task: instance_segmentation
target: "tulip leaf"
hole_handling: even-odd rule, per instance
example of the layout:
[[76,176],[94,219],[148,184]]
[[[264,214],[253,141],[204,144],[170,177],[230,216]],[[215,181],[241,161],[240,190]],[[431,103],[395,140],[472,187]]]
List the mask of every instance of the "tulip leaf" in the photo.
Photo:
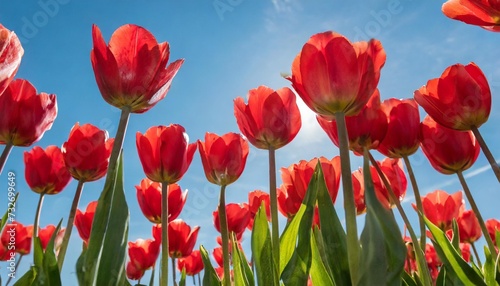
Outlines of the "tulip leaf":
[[[321,253],[324,253],[324,248],[321,244],[323,243],[321,234],[318,228],[314,226],[314,231],[313,231],[311,240],[312,260],[310,272],[311,272],[311,280],[314,285],[320,285],[331,286],[335,285],[329,272],[329,270],[325,264],[323,259]],[[321,240],[319,244],[318,240]]]
[[328,259],[325,265],[332,274],[334,280],[337,285],[351,285],[351,281],[348,261],[346,235],[341,223],[336,212],[327,188],[323,175],[322,173],[318,186],[317,202],[318,206],[321,230],[322,239],[325,245],[324,250],[325,255]]
[[495,278],[497,270],[496,268],[495,261],[490,252],[489,251],[488,247],[484,247],[485,256],[485,260],[483,268],[484,270],[484,279],[487,285],[498,285]]
[[425,222],[433,237],[432,242],[439,257],[443,263],[446,270],[446,276],[451,275],[450,280],[455,276],[465,285],[486,285],[480,275],[462,258],[461,254],[454,247],[447,237],[445,233],[426,218],[424,217]]
[[50,285],[62,285],[61,281],[59,268],[57,262],[55,251],[54,246],[55,248],[55,240],[61,228],[62,218],[53,233],[50,239],[43,256],[43,268],[46,278],[45,284]]
[[[290,247],[293,251],[292,255],[286,263],[283,271],[281,277],[285,285],[306,285],[309,277],[309,271],[312,263],[311,238],[311,233],[314,211],[318,188],[319,184],[324,181],[321,168],[321,164],[318,163],[310,182],[304,199],[299,210],[289,225],[294,227],[289,229],[295,233],[285,231],[282,237],[286,243],[280,245],[280,253],[286,247]],[[280,263],[284,262],[281,259]]]
[[203,246],[200,246],[200,251],[204,266],[204,272],[203,281],[202,285],[209,286],[219,286],[222,284],[221,283],[217,274],[210,261],[210,259],[206,250]]
[[255,285],[252,272],[249,266],[245,256],[242,250],[238,247],[236,235],[232,232],[232,239],[231,237],[232,247],[232,257],[234,276],[234,286],[253,286]]
[[409,275],[406,271],[403,271],[402,276],[402,285],[407,286],[418,286],[417,282],[415,281],[413,277]]
[[388,209],[382,205],[376,196],[372,179],[367,155],[365,154],[363,170],[365,186],[365,197],[367,208],[367,212],[365,220],[365,225],[361,235],[362,253],[363,260],[361,262],[361,276],[358,285],[373,285],[373,281],[377,281],[380,285],[401,285],[401,275],[404,270],[404,266],[407,250],[402,239],[402,236],[392,210]]
[[128,233],[129,212],[124,193],[123,182],[123,158],[121,154],[118,160],[118,167],[115,172],[108,175],[113,177],[113,179],[107,180],[98,202],[93,222],[88,248],[83,252],[77,263],[77,275],[81,285],[114,285],[125,280],[124,275],[126,250]]
[[179,286],[185,286],[186,284],[186,272],[185,267],[184,267],[181,272],[181,277],[179,282]]
[[37,274],[36,266],[31,266],[29,270],[20,278],[14,284],[14,286],[31,286],[36,278]]
[[272,246],[271,237],[264,204],[263,202],[255,216],[254,221],[251,240],[252,252],[257,278],[257,284],[259,285],[280,286],[275,284],[277,274],[276,271],[276,266],[273,259],[272,252]]

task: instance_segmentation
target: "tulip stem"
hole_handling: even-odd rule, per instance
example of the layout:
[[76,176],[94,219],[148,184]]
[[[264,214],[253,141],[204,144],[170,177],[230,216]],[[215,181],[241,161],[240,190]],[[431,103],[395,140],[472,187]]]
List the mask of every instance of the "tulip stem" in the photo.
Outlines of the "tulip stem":
[[222,240],[223,260],[224,275],[223,282],[223,286],[230,286],[231,284],[230,268],[229,253],[229,243],[228,230],[226,213],[225,202],[225,190],[226,186],[222,185],[221,187],[219,204],[218,209],[219,207],[219,217],[221,236]]
[[[22,258],[25,255],[20,255],[17,261],[16,260],[15,268],[14,272],[17,272],[17,270]],[[14,276],[12,275],[8,275],[9,277],[7,281],[6,282],[5,286],[8,286],[10,282]]]
[[65,256],[71,235],[73,227],[75,215],[84,185],[84,181],[80,180],[78,183],[75,195],[73,200],[68,219],[63,239],[59,253],[57,258],[58,262],[59,271],[61,271],[64,263]]
[[161,228],[162,232],[161,241],[161,261],[160,282],[161,286],[168,286],[168,260],[169,256],[168,233],[168,183],[164,182],[162,184],[162,190],[161,213]]
[[13,147],[13,144],[10,142],[8,142],[5,147],[0,157],[0,174],[2,174],[3,169],[6,162]]
[[33,233],[32,237],[33,243],[33,249],[35,249],[36,239],[38,236],[39,220],[44,198],[45,193],[41,193],[39,197],[39,199],[35,215],[34,223],[33,228]]
[[173,285],[176,286],[177,286],[176,277],[175,263],[175,259],[173,256],[171,259],[172,265],[173,281]]
[[338,135],[341,163],[341,172],[343,188],[344,206],[346,224],[347,244],[347,250],[351,281],[355,285],[358,281],[359,259],[360,246],[357,232],[356,211],[352,182],[350,160],[347,130],[345,120],[345,114],[341,112],[337,112],[335,115],[335,119],[337,123]]
[[[422,201],[420,193],[416,179],[408,156],[406,156],[406,155],[402,157],[406,166],[410,179],[415,197],[418,212],[423,214],[423,208]],[[424,220],[422,216],[419,216],[420,234],[420,245],[421,249],[425,249],[426,241],[426,228]]]
[[[419,267],[422,265],[426,265],[426,261],[424,255],[425,243],[423,249],[419,243],[418,239],[408,218],[399,200],[394,193],[391,186],[386,177],[382,171],[380,167],[370,152],[366,148],[365,150],[369,157],[371,163],[375,168],[388,192],[390,199],[396,206],[403,220],[410,235],[413,245],[417,259],[421,263],[417,263],[418,270],[420,274],[421,279],[425,280],[429,279],[427,282],[430,283],[430,279],[430,275],[427,268]],[[423,285],[431,285],[425,283]],[[424,230],[424,236],[425,234],[425,228]]]
[[472,194],[468,186],[462,173],[463,172],[458,170],[457,175],[466,195],[467,198],[471,206],[471,207],[477,218],[485,239],[487,243],[489,250],[491,254],[495,259],[496,261],[496,250],[485,224],[485,223],[472,195]]
[[118,128],[114,139],[113,148],[110,156],[108,169],[106,177],[105,186],[111,183],[115,178],[110,174],[114,174],[116,171],[119,156],[122,148],[125,135],[130,115],[130,107],[123,107],[120,117]]
[[276,272],[274,284],[279,286],[279,271],[280,267],[279,263],[280,259],[280,248],[279,233],[278,210],[277,202],[276,179],[276,169],[275,150],[273,147],[269,147],[269,177],[270,199],[270,204],[272,220],[272,246]]
[[490,164],[493,171],[499,182],[500,182],[500,168],[498,164],[492,154],[482,136],[477,127],[473,126],[471,130],[478,141],[479,144],[485,156]]
[[470,244],[473,250],[475,257],[477,261],[477,263],[480,269],[482,268],[482,264],[477,250],[475,246],[474,242],[471,242]]

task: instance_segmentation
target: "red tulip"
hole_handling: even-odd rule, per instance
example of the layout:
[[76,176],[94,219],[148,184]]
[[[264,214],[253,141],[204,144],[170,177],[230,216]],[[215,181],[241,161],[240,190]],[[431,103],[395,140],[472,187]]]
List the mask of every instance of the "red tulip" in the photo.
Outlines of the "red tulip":
[[380,77],[380,71],[385,62],[386,57],[385,52],[380,42],[372,39],[368,42],[360,42],[352,43],[342,35],[332,32],[325,32],[313,35],[303,47],[301,52],[297,56],[292,65],[292,75],[286,79],[291,81],[294,88],[306,104],[310,108],[319,115],[333,117],[336,113],[341,112],[348,116],[357,114],[366,104],[376,88]]
[[278,209],[284,217],[285,216],[289,221],[293,218],[298,211],[302,202],[302,200],[294,190],[293,186],[288,186],[282,185],[277,188],[277,197]]
[[168,42],[158,43],[149,31],[139,26],[128,24],[117,29],[113,34],[107,47],[99,28],[94,24],[92,28],[93,46],[91,54],[91,59],[97,84],[105,101],[118,108],[129,108],[132,113],[143,113],[150,109],[158,102],[164,98],[170,88],[172,80],[180,68],[184,60],[180,59],[167,66],[170,53]]
[[431,117],[427,116],[420,126],[420,138],[422,150],[434,168],[439,172],[445,174],[452,174],[457,172],[466,170],[472,166],[478,157],[480,150],[480,146],[475,137],[471,131],[464,132],[450,129],[443,126],[434,121]]
[[[169,255],[172,258],[180,258],[189,256],[192,252],[195,245],[200,227],[196,226],[192,228],[188,225],[181,219],[175,219],[168,224],[168,233]],[[153,236],[157,241],[161,241],[161,236],[162,226],[158,224],[153,227]]]
[[14,250],[14,245],[11,245],[9,250],[9,245],[5,245],[5,247],[0,241],[0,261],[10,261],[8,260],[14,261],[15,259],[16,253]]
[[386,156],[392,158],[400,158],[406,156],[410,156],[418,150],[420,142],[418,136],[419,133],[420,117],[417,103],[412,99],[405,99],[401,100],[392,98],[382,102],[381,107],[388,119],[388,126],[386,134],[377,149],[381,153]]
[[160,242],[150,239],[138,239],[134,242],[128,242],[128,253],[130,262],[138,272],[147,270],[152,267],[153,267],[158,257],[160,250]]
[[485,222],[485,223],[489,234],[493,242],[496,244],[496,233],[499,232],[500,232],[500,221],[496,219],[490,219]]
[[[387,180],[390,184],[392,190],[397,198],[401,201],[405,196],[407,188],[407,181],[405,173],[403,168],[402,161],[398,159],[393,159],[387,158],[382,161],[378,163],[383,173]],[[376,196],[382,204],[387,207],[391,207],[395,205],[395,202],[392,201],[389,196],[389,192],[379,175],[374,166],[370,166],[371,174],[374,186]]]
[[14,77],[20,65],[22,56],[23,56],[24,52],[19,39],[15,33],[7,29],[0,24],[0,96],[7,87],[11,81]]
[[[57,228],[53,225],[48,225],[44,228],[39,229],[38,236],[41,242],[42,249],[45,251],[52,236]],[[54,250],[57,252],[62,243],[62,240],[64,235],[65,229],[61,228],[57,234],[54,243]]]
[[[247,226],[250,220],[251,216],[249,208],[247,204],[242,204],[230,203],[225,206],[226,210],[227,224],[229,232],[234,232],[237,236],[242,234]],[[218,232],[221,233],[220,226],[219,215],[219,211],[215,210],[213,213],[214,225]]]
[[1,243],[9,250],[13,250],[21,255],[25,255],[30,253],[32,243],[33,227],[32,225],[26,226],[18,222],[13,222],[11,223],[7,223],[4,228],[1,237]]
[[414,92],[414,98],[435,121],[442,125],[452,129],[461,130],[470,130],[475,127],[478,128],[487,121],[491,108],[491,92],[486,78],[479,67],[472,62],[467,65],[456,64],[447,68],[439,78],[432,79],[428,81],[427,85],[422,87]]
[[[376,149],[384,138],[386,133],[388,124],[386,114],[381,110],[380,94],[377,88],[368,102],[357,115],[346,117],[345,120],[348,134],[349,148],[356,154],[361,156],[364,152],[364,148],[372,149]],[[331,120],[317,115],[317,119],[320,125],[335,145],[339,147],[339,143],[337,129],[337,125],[335,120]]]
[[87,245],[91,234],[92,224],[96,209],[97,205],[97,201],[91,201],[87,206],[85,212],[83,212],[78,209],[76,211],[75,217],[74,224],[77,229],[80,236],[86,245]]
[[184,128],[180,125],[176,124],[172,124],[166,127],[162,126],[150,127],[143,136],[139,131],[136,135],[136,143],[140,159],[146,176],[152,181],[170,184],[175,183],[180,180],[187,170],[193,158],[196,147],[196,143],[188,144],[189,140]]
[[[462,198],[462,192],[457,192],[451,195],[441,190],[437,190],[422,197],[423,212],[427,219],[444,231],[451,229],[453,219],[457,219],[463,210],[464,206],[464,202]],[[412,206],[416,209],[415,205]]]
[[204,268],[204,267],[200,252],[199,250],[193,250],[193,252],[188,256],[184,258],[179,258],[177,261],[177,266],[178,270],[182,272],[184,268],[187,276],[193,276],[201,272]]
[[95,181],[105,176],[109,165],[109,159],[113,145],[114,139],[112,138],[108,139],[108,135],[107,131],[99,129],[93,125],[89,124],[80,125],[76,123],[71,130],[68,140],[63,144],[62,149],[65,163],[69,171],[74,178],[82,182]]
[[463,242],[472,243],[478,240],[482,235],[481,228],[478,220],[475,214],[472,210],[464,210],[460,215],[457,220],[459,232],[460,241]]
[[25,177],[28,184],[33,191],[40,194],[59,194],[71,180],[71,176],[66,168],[61,150],[55,146],[49,146],[44,151],[41,147],[35,146],[30,152],[24,152],[25,172]]
[[434,281],[438,278],[439,270],[443,263],[441,261],[433,245],[429,244],[426,244],[425,251],[425,258],[427,262],[431,276]]
[[351,176],[353,184],[353,188],[354,198],[356,209],[357,215],[360,215],[366,212],[365,194],[364,177],[361,167],[353,172],[352,172]]
[[256,215],[262,204],[263,203],[264,203],[266,214],[268,221],[271,221],[270,204],[270,196],[269,194],[259,190],[254,190],[254,191],[248,193],[248,202],[249,200],[248,206],[250,213],[250,218],[249,223],[247,227],[251,230],[253,226],[254,219]]
[[223,252],[222,247],[216,247],[215,249],[214,247],[213,254],[212,252],[214,259],[215,260],[219,267],[223,267]]
[[464,23],[479,26],[485,29],[496,32],[500,32],[500,2],[493,0],[448,0],[442,7],[442,11],[447,17],[464,22]]
[[205,142],[198,140],[198,144],[200,155],[207,180],[212,183],[222,186],[225,186],[230,184],[237,180],[243,171],[249,151],[248,143],[238,134],[234,133],[228,133],[221,136],[207,132],[205,135]]
[[129,279],[134,280],[140,280],[144,275],[146,270],[138,269],[132,261],[129,261],[126,266],[126,274]]
[[[162,194],[161,183],[154,182],[148,179],[142,179],[140,186],[136,186],[137,194],[137,199],[142,212],[147,219],[153,223],[161,223],[161,208]],[[177,218],[181,212],[186,200],[188,191],[187,190],[183,193],[179,185],[174,183],[168,186],[168,221],[169,222]]]
[[277,149],[283,147],[294,139],[298,132],[301,126],[301,119],[299,110],[295,100],[295,94],[288,88],[283,88],[275,91],[269,87],[263,86],[259,87],[248,92],[248,104],[245,104],[243,98],[239,97],[234,100],[234,113],[240,130],[255,147],[262,149]]
[[34,86],[26,80],[17,79],[11,82],[0,98],[0,144],[11,144],[15,146],[29,146],[40,139],[46,131],[50,129],[57,115],[57,109],[56,96],[53,94],[42,93],[38,94]]

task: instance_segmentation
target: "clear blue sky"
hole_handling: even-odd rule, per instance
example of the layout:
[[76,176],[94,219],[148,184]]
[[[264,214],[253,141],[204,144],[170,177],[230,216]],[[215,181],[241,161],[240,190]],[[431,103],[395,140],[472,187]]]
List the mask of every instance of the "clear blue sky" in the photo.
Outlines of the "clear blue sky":
[[[498,51],[500,35],[446,18],[441,12],[442,1],[389,0],[321,1],[278,0],[266,1],[233,0],[199,1],[132,1],[110,1],[41,0],[37,1],[0,1],[0,23],[21,36],[25,53],[17,77],[29,79],[38,90],[57,94],[59,114],[52,128],[36,146],[62,145],[74,123],[91,123],[107,130],[114,136],[119,116],[117,109],[105,103],[98,91],[90,61],[92,23],[98,25],[107,42],[115,29],[126,23],[138,24],[150,30],[160,42],[169,41],[171,49],[171,59],[184,58],[185,63],[176,77],[166,98],[145,114],[131,116],[125,143],[125,187],[131,215],[129,239],[151,238],[151,224],[142,215],[135,197],[135,187],[144,176],[136,151],[135,132],[144,132],[151,126],[178,123],[185,127],[192,142],[203,137],[206,130],[220,134],[238,130],[233,114],[233,99],[262,84],[277,88],[290,85],[279,74],[289,72],[294,57],[312,34],[332,29],[354,40],[367,40],[373,36],[381,41],[387,53],[387,62],[383,69],[379,86],[382,99],[391,97],[402,98],[413,97],[413,92],[432,78],[437,77],[451,64],[474,61],[482,69],[489,80],[493,96],[492,114],[481,130],[494,155],[500,159],[500,132],[496,122],[500,121],[500,106],[496,97],[500,92],[500,59]],[[197,153],[190,168],[180,183],[181,187],[189,189],[188,201],[181,217],[191,225],[201,225],[198,243],[213,249],[216,233],[212,226],[212,212],[217,206],[218,188],[206,182],[200,160]],[[300,102],[304,125],[295,141],[277,152],[277,166],[285,167],[302,159],[309,160],[316,156],[334,157],[339,152],[318,125],[312,113]],[[497,204],[500,198],[499,186],[482,154],[468,173],[470,185],[485,218],[500,217]],[[248,190],[267,189],[267,153],[252,147],[245,171],[239,181],[228,187],[227,202],[246,202]],[[29,190],[24,181],[23,153],[28,148],[14,148],[0,181],[0,185],[7,186],[7,171],[17,172],[17,189],[21,193],[17,217],[22,223],[32,224],[38,195]],[[462,188],[455,177],[437,174],[420,151],[412,159],[421,190],[424,194],[439,188],[454,193]],[[77,182],[72,182],[60,195],[46,197],[40,225],[54,224],[67,217]],[[81,241],[74,230],[63,273],[63,283],[71,286],[75,279],[74,264],[81,250]],[[84,208],[89,201],[98,199],[102,181],[86,184],[79,207]],[[404,205],[416,223],[416,217],[409,202]],[[352,158],[353,170],[362,164],[360,158]],[[336,204],[343,218],[342,199],[340,195]],[[0,199],[0,212],[6,211],[6,199]],[[29,257],[21,265],[20,274],[27,270]],[[409,186],[407,202],[414,200]],[[244,242],[248,250],[249,237],[246,233]],[[2,264],[0,274],[5,277],[6,271]],[[6,187],[1,187],[2,193],[6,196]]]

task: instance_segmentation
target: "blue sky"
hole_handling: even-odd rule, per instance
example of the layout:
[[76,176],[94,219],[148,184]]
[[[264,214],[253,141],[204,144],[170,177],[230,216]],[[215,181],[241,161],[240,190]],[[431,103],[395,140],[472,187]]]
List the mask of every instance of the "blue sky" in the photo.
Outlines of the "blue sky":
[[[251,1],[247,0],[185,1],[111,1],[40,0],[36,1],[0,1],[0,23],[17,33],[21,39],[25,52],[17,77],[30,80],[38,90],[57,94],[59,113],[53,126],[36,146],[62,145],[74,123],[91,123],[107,130],[114,137],[119,116],[117,109],[105,103],[97,89],[90,61],[92,23],[98,25],[107,42],[115,29],[126,23],[138,24],[150,30],[160,42],[169,41],[172,60],[184,57],[185,63],[175,78],[166,98],[145,114],[131,116],[124,145],[125,173],[125,189],[131,214],[129,240],[151,237],[151,224],[142,215],[135,197],[135,187],[144,176],[135,147],[135,132],[144,132],[151,126],[178,123],[185,127],[192,142],[203,138],[206,131],[220,134],[239,131],[233,116],[233,99],[260,85],[278,88],[291,85],[279,74],[289,73],[293,59],[310,36],[321,31],[334,30],[353,40],[368,40],[373,36],[381,41],[387,53],[386,65],[382,70],[379,87],[382,98],[411,98],[414,91],[431,79],[440,76],[446,67],[456,63],[466,64],[473,61],[481,68],[489,80],[493,96],[491,119],[480,129],[495,156],[500,159],[500,134],[495,123],[500,119],[500,108],[496,95],[500,93],[500,59],[498,55],[499,35],[446,18],[441,12],[442,2],[406,0],[305,1],[291,0]],[[217,206],[218,188],[206,181],[198,153],[180,185],[189,190],[188,200],[181,216],[188,224],[201,226],[198,242],[211,249],[216,245],[211,213]],[[294,141],[277,152],[277,167],[286,167],[303,159],[309,160],[317,156],[333,157],[339,152],[318,125],[314,116],[298,99],[303,118],[302,130]],[[498,184],[482,153],[475,165],[466,174],[472,190],[485,218],[500,217],[496,207],[500,197]],[[238,181],[228,187],[227,202],[247,202],[247,192],[257,189],[267,190],[267,153],[252,147],[245,171]],[[17,173],[17,189],[21,193],[17,216],[22,223],[32,224],[38,196],[25,185],[22,155],[29,148],[14,148],[0,181],[1,186],[7,185],[7,170]],[[451,193],[462,189],[456,177],[437,174],[420,151],[411,159],[423,194],[439,188]],[[60,195],[46,197],[40,225],[54,224],[67,217],[77,182],[72,182]],[[63,273],[63,279],[69,286],[75,279],[74,264],[81,250],[81,241],[74,229]],[[97,199],[103,185],[102,181],[86,184],[80,203],[80,208]],[[340,195],[336,204],[339,214],[343,218],[342,199]],[[416,217],[410,203],[404,204],[413,221]],[[361,159],[352,157],[352,170],[361,165]],[[29,259],[24,259],[19,273],[27,271]],[[6,199],[0,200],[0,212],[6,210]],[[414,200],[409,186],[407,203]],[[5,278],[6,270],[0,264],[0,274]],[[249,234],[245,234],[245,243],[248,248]]]

